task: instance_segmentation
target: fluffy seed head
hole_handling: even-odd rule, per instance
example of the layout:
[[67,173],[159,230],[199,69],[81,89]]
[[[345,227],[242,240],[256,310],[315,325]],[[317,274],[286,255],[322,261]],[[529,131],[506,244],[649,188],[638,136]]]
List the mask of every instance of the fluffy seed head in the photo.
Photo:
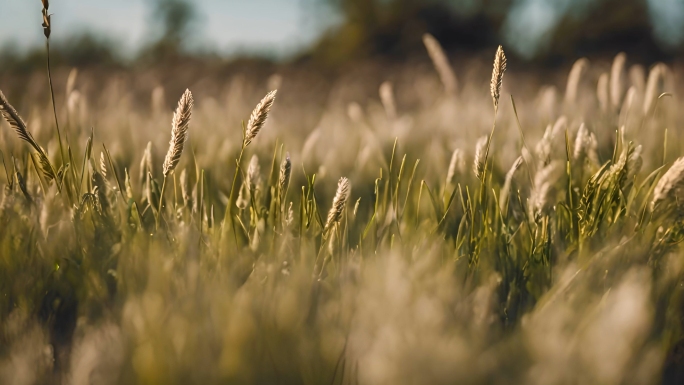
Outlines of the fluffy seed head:
[[488,140],[488,136],[483,136],[477,141],[473,167],[473,171],[478,179],[481,179],[483,176],[485,168],[485,163],[486,149]]
[[536,173],[534,180],[534,186],[531,192],[530,199],[530,209],[532,217],[536,219],[540,218],[544,211],[549,206],[549,201],[554,190],[554,186],[558,180],[560,170],[562,170],[561,163],[560,161],[554,161]]
[[249,189],[249,191],[252,195],[255,192],[261,181],[261,171],[258,157],[254,154],[251,159],[248,167],[247,178],[247,182],[246,184]]
[[656,209],[659,206],[668,206],[672,204],[679,204],[684,197],[684,156],[675,161],[671,168],[665,173],[658,183],[653,193],[653,199],[651,203],[652,210]]
[[261,100],[252,113],[245,132],[244,145],[245,147],[249,145],[263,127],[267,120],[268,116],[276,97],[277,90],[275,90],[270,92]]
[[495,56],[492,75],[490,87],[494,106],[495,110],[498,110],[498,108],[503,77],[506,70],[507,64],[507,60],[505,54],[501,45],[499,45],[497,50]]
[[171,173],[176,167],[181,157],[187,136],[194,103],[193,97],[190,91],[186,89],[179,102],[177,109],[174,114],[172,125],[172,133],[168,151],[163,166],[163,173],[164,177]]
[[325,230],[328,230],[331,226],[340,221],[343,212],[348,198],[349,191],[350,185],[349,181],[346,177],[342,177],[339,181],[337,191],[333,201],[333,204],[329,212],[325,226]]
[[456,93],[457,87],[457,79],[449,63],[449,61],[440,44],[431,34],[425,34],[423,37],[423,41],[426,48],[436,70],[443,84],[447,94],[452,95]]

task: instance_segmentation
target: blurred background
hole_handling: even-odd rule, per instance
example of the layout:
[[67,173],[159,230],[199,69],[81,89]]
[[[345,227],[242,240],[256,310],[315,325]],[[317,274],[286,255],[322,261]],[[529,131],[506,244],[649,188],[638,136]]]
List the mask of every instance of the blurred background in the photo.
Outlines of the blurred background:
[[[399,60],[424,52],[421,37],[426,32],[433,34],[451,55],[474,55],[502,43],[517,61],[536,66],[560,66],[583,56],[611,56],[621,51],[644,63],[676,60],[684,51],[684,1],[680,0],[250,0],[53,0],[51,4],[55,63],[73,66],[90,66],[103,65],[124,67],[149,65],[179,57],[192,57],[206,61],[234,61],[245,57],[279,63],[310,63],[328,68],[376,58]],[[28,71],[43,64],[43,36],[41,26],[41,1],[4,0],[0,14],[0,69],[7,71]]]

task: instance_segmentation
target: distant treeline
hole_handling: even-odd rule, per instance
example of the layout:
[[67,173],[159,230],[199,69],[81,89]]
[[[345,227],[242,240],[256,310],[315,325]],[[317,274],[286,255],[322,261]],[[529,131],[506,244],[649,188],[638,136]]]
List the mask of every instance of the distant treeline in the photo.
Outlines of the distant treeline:
[[[331,10],[341,16],[341,22],[327,31],[315,44],[290,58],[292,61],[332,66],[381,57],[392,59],[404,58],[424,51],[421,38],[424,33],[430,33],[436,37],[448,52],[465,55],[479,52],[511,41],[511,19],[515,19],[525,1],[501,0],[304,0],[309,2],[313,13]],[[649,11],[649,0],[574,0],[565,2],[541,1],[555,11],[546,32],[529,41],[523,40],[522,46],[535,46],[519,57],[544,65],[571,60],[580,56],[612,55],[625,50],[630,56],[643,62],[673,59],[684,52],[684,44],[665,44],[657,38]],[[54,65],[80,66],[109,66],[152,65],[162,62],[168,64],[176,59],[209,61],[222,59],[217,52],[189,53],[184,44],[196,30],[197,13],[192,2],[188,0],[149,0],[154,12],[155,39],[132,57],[123,55],[119,46],[106,37],[84,34],[54,43]],[[31,71],[44,64],[44,49],[37,48],[27,53],[7,46],[0,54],[0,70]],[[517,47],[510,47],[509,52],[514,56]]]

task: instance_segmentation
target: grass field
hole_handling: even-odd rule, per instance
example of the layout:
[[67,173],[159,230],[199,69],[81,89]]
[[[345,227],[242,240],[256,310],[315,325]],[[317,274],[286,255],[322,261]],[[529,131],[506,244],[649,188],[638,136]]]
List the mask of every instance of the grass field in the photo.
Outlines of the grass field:
[[159,78],[53,71],[54,110],[47,79],[40,76],[0,97],[3,196],[0,208],[0,384],[211,384],[216,383],[297,384],[641,384],[678,383],[684,363],[684,255],[679,244],[684,238],[684,172],[680,72],[661,63],[650,67],[628,65],[623,54],[610,63],[577,61],[570,72],[543,77],[523,71],[505,71],[505,55],[498,50],[492,63],[448,63],[436,41],[425,38],[435,68],[414,63],[342,77],[326,93],[313,91],[309,75],[235,76],[220,84],[201,76],[169,92]]

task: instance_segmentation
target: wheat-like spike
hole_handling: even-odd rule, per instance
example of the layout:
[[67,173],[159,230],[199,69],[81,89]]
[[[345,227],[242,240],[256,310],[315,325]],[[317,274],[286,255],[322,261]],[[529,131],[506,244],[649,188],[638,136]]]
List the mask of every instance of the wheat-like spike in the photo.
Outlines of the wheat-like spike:
[[498,110],[499,101],[503,78],[505,72],[507,67],[507,60],[505,54],[501,45],[499,45],[496,52],[494,62],[492,75],[490,87],[492,99],[493,99],[494,109]]
[[289,186],[291,174],[291,162],[289,153],[287,153],[285,158],[281,164],[279,176],[278,189],[279,187],[279,197],[280,203],[285,198],[285,194]]
[[105,153],[101,152],[99,164],[100,172],[105,179],[106,179],[107,175],[107,168],[105,160],[104,154]]
[[192,93],[186,89],[179,102],[178,107],[174,114],[172,126],[172,132],[169,149],[165,158],[163,166],[163,173],[164,177],[171,173],[176,167],[181,157],[186,139],[194,103]]
[[447,174],[446,183],[448,184],[452,184],[457,173],[463,173],[465,166],[465,161],[463,151],[457,148],[452,154],[451,160],[449,166]]
[[447,57],[440,44],[431,34],[423,34],[423,41],[426,48],[436,70],[444,86],[446,93],[453,96],[457,90],[457,79]]
[[44,149],[37,143],[27,128],[26,124],[14,107],[10,103],[0,89],[0,113],[9,124],[12,129],[16,132],[20,139],[28,143],[36,151],[43,173],[48,180],[55,179],[55,175],[51,164]]
[[477,141],[473,167],[473,171],[478,179],[481,179],[484,173],[485,166],[485,162],[486,150],[488,140],[487,136],[483,136]]
[[41,150],[31,134],[28,130],[26,124],[13,106],[9,102],[0,90],[0,112],[4,118],[9,124],[11,128],[15,131],[21,140],[23,140],[32,146],[35,150],[40,152]]
[[619,108],[622,100],[623,92],[623,81],[624,69],[627,57],[625,53],[621,51],[615,58],[612,65],[610,79],[610,96],[612,107],[615,109]]
[[662,203],[669,204],[680,202],[684,196],[684,157],[681,157],[675,161],[669,170],[665,173],[656,186],[653,193],[653,199],[651,203],[652,210]]
[[267,120],[270,111],[274,103],[277,92],[276,90],[270,92],[261,100],[252,113],[245,132],[244,144],[242,145],[245,147],[249,145],[263,127]]
[[572,68],[569,74],[567,83],[566,87],[565,102],[569,104],[575,104],[577,97],[579,85],[582,75],[585,70],[589,65],[589,60],[585,58],[580,58],[574,63]]
[[349,181],[346,177],[342,177],[338,182],[338,186],[335,197],[334,196],[333,204],[329,212],[325,226],[326,232],[329,228],[340,220],[346,204],[348,197],[350,185]]
[[523,157],[521,156],[516,159],[511,168],[506,175],[504,185],[501,190],[499,196],[499,203],[501,212],[504,212],[508,204],[508,198],[513,178],[518,169],[520,168],[523,162]]

